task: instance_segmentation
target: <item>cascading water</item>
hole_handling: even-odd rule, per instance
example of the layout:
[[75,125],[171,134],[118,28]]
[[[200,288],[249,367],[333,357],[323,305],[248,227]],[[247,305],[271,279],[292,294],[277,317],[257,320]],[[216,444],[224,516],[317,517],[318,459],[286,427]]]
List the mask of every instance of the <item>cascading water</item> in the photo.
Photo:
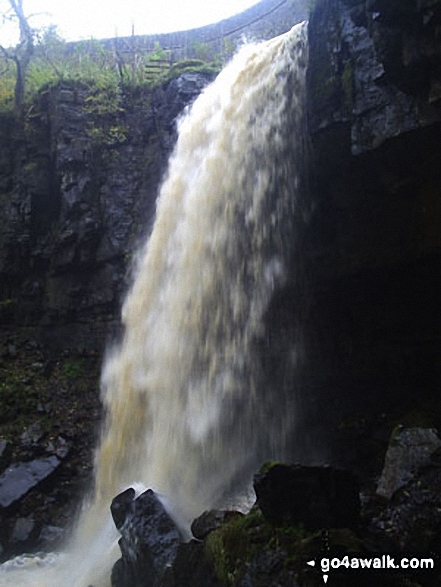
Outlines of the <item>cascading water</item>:
[[281,37],[256,45],[246,45],[203,93],[180,121],[178,140],[157,203],[156,218],[152,233],[138,260],[134,282],[123,307],[124,338],[119,346],[109,353],[102,375],[103,398],[107,411],[107,422],[96,458],[96,488],[92,505],[85,512],[68,550],[51,560],[18,558],[0,567],[0,585],[47,587],[108,586],[111,566],[117,556],[116,537],[108,512],[110,501],[121,489],[138,482],[163,494],[182,528],[207,508],[217,505],[265,458],[280,455],[286,431],[293,417],[276,391],[264,387],[257,349],[264,339],[264,316],[275,288],[283,282],[291,221],[301,173],[304,138],[303,123],[303,95],[306,60],[306,28],[303,23]]

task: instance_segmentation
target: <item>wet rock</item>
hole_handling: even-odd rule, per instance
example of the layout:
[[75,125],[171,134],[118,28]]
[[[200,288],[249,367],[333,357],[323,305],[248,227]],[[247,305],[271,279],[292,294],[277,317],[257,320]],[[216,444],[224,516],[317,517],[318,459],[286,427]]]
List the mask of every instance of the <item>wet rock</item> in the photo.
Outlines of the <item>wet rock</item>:
[[21,445],[24,447],[28,447],[35,446],[41,438],[42,438],[43,434],[41,426],[41,423],[37,421],[30,426],[22,433],[20,437]]
[[60,461],[55,455],[47,458],[37,459],[29,462],[17,463],[10,466],[0,477],[0,507],[6,508],[13,504],[19,500],[42,481],[48,477],[56,470],[60,463]]
[[133,489],[129,489],[116,497],[112,503],[111,510],[115,522],[122,536],[119,542],[122,556],[115,564],[112,570],[111,579],[112,587],[153,587],[159,584],[161,579],[174,560],[181,538],[180,533],[156,494],[150,489],[133,500],[135,493]]
[[29,517],[30,518],[18,518],[14,524],[11,536],[11,542],[26,542],[30,537],[35,528],[35,522],[33,518]]
[[401,428],[394,433],[390,441],[385,460],[385,464],[377,488],[377,494],[384,497],[390,498],[397,489],[403,486],[413,477],[417,470],[430,462],[430,457],[435,451],[441,447],[441,441],[438,437],[434,429],[414,428],[405,429]]
[[46,544],[54,544],[60,542],[63,537],[65,532],[64,532],[63,528],[56,526],[51,525],[47,525],[42,528],[38,537],[39,542]]
[[275,464],[267,471],[254,476],[254,487],[257,498],[257,503],[265,518],[273,524],[302,524],[308,529],[331,528],[352,528],[358,525],[360,510],[359,487],[352,473],[328,467],[311,467],[307,466]]
[[[329,129],[336,124],[340,125],[348,140],[353,154],[357,155],[376,148],[388,139],[440,120],[440,112],[429,95],[429,88],[437,86],[440,73],[435,55],[439,56],[439,43],[435,30],[437,26],[416,27],[406,30],[408,24],[403,21],[397,8],[392,9],[392,14],[385,18],[384,10],[377,11],[367,6],[348,6],[348,2],[320,2],[310,18],[311,62],[310,88],[312,92],[313,126],[317,130]],[[418,19],[415,7],[411,7],[412,20]],[[313,33],[321,28],[322,33],[318,38]],[[438,10],[437,23],[441,22],[441,17]]]
[[223,583],[217,578],[212,563],[206,555],[204,542],[192,540],[190,542],[182,543],[179,545],[175,559],[171,568],[167,570],[160,587],[223,587]]
[[211,510],[205,512],[193,521],[191,525],[191,531],[194,537],[202,541],[209,533],[218,528],[224,523],[236,517],[240,517],[242,516],[241,512],[217,510]]
[[116,527],[119,531],[121,529],[131,509],[132,503],[135,497],[136,493],[133,488],[129,488],[114,498],[111,504],[111,513]]
[[66,457],[69,452],[70,448],[68,443],[62,436],[58,436],[52,441],[48,445],[46,449],[47,453],[56,455],[58,458],[63,459]]
[[178,94],[180,99],[185,101],[198,95],[207,83],[207,75],[203,75],[196,73],[185,73],[171,81],[168,89],[169,95],[173,95],[176,100],[175,94]]

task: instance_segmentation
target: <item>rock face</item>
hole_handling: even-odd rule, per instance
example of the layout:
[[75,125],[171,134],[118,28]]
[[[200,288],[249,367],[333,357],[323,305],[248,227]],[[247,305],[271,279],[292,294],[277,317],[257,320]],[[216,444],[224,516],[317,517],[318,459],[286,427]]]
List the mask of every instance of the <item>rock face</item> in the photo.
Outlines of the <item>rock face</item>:
[[298,202],[299,217],[295,229],[296,244],[290,282],[275,300],[268,321],[269,336],[274,343],[261,359],[270,364],[273,375],[283,371],[284,350],[292,340],[297,348],[292,407],[299,416],[292,449],[298,454],[342,456],[352,450],[352,446],[336,447],[340,433],[336,429],[346,416],[389,413],[406,414],[427,414],[430,425],[436,426],[441,416],[439,353],[441,338],[441,315],[437,309],[441,293],[441,282],[435,278],[441,264],[441,210],[439,194],[441,179],[441,155],[440,44],[437,32],[441,22],[441,2],[329,0],[316,1],[309,20],[308,121],[311,140],[310,192]]
[[56,346],[102,350],[108,332],[119,311],[122,293],[127,286],[127,260],[150,225],[158,186],[175,138],[175,119],[185,106],[197,96],[211,77],[203,74],[183,74],[180,78],[147,93],[125,98],[132,103],[122,108],[116,103],[102,114],[97,105],[104,98],[90,93],[89,88],[76,84],[62,83],[57,87],[42,93],[30,119],[25,141],[14,136],[14,128],[6,118],[1,119],[0,162],[1,209],[0,232],[0,298],[3,302],[0,308],[5,322],[16,324],[38,324],[49,342]]

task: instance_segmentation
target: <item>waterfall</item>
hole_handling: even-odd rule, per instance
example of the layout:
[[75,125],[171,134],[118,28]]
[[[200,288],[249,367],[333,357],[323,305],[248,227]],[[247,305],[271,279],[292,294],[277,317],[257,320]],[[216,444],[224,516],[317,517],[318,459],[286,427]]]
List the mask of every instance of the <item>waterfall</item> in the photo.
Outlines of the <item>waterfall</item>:
[[183,527],[206,509],[218,505],[246,480],[261,460],[282,454],[284,438],[293,419],[277,390],[264,385],[258,349],[265,344],[264,320],[273,292],[284,282],[293,216],[302,173],[304,80],[307,54],[306,27],[303,23],[284,35],[261,44],[245,45],[180,119],[178,140],[157,201],[156,219],[150,237],[138,257],[133,283],[122,309],[124,334],[121,342],[107,354],[102,376],[102,390],[107,419],[97,454],[95,493],[91,506],[86,509],[67,551],[51,560],[7,562],[0,572],[0,585],[93,587],[108,586],[112,561],[117,557],[116,534],[108,515],[110,500],[123,489],[138,482],[164,495],[176,520]]

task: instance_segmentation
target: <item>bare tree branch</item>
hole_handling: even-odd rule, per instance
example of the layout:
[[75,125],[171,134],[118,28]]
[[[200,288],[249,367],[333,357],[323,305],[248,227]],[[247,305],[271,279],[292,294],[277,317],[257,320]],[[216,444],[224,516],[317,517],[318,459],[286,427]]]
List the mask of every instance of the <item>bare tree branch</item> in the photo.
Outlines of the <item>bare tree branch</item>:
[[9,0],[11,17],[6,13],[8,19],[13,17],[18,21],[20,37],[18,45],[13,49],[7,50],[1,46],[1,51],[6,58],[15,62],[16,68],[16,79],[14,95],[14,110],[18,118],[21,117],[24,98],[26,75],[34,50],[34,39],[35,31],[32,29],[24,12],[23,5],[23,0]]

